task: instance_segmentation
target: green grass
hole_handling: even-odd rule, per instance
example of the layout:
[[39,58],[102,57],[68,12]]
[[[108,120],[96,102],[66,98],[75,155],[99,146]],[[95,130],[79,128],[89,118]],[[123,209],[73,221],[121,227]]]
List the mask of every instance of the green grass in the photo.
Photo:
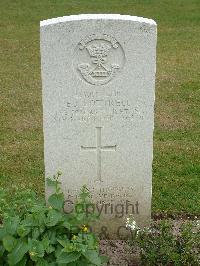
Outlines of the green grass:
[[0,0],[0,7],[0,108],[1,112],[0,119],[0,186],[12,188],[16,186],[33,189],[41,195],[44,193],[44,173],[43,150],[42,117],[41,86],[39,44],[39,21],[49,18],[72,14],[89,13],[117,13],[134,15],[152,18],[156,20],[158,24],[157,67],[156,96],[154,146],[153,183],[153,212],[181,213],[200,214],[200,110],[199,106],[200,100],[200,78],[199,74],[200,64],[200,0],[195,0],[81,0]]

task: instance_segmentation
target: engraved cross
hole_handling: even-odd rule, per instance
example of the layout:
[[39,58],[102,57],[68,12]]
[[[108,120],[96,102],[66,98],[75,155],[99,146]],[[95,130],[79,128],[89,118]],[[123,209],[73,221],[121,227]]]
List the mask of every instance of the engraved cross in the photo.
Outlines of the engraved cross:
[[97,176],[99,181],[102,181],[101,176],[101,152],[104,151],[116,151],[116,149],[117,145],[111,146],[102,146],[101,141],[101,131],[102,127],[96,127],[97,145],[94,147],[87,147],[81,146],[81,149],[85,151],[96,151],[97,153]]

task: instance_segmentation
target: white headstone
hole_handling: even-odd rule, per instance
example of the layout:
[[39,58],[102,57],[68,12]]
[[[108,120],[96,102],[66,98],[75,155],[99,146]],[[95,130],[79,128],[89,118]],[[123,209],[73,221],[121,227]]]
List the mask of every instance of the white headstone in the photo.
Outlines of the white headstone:
[[[72,204],[81,187],[85,184],[91,191],[97,212],[101,213],[101,220],[100,227],[105,226],[103,232],[107,237],[114,238],[124,234],[126,218],[132,213],[141,227],[148,223],[151,213],[152,175],[154,112],[154,100],[156,49],[156,24],[152,19],[122,15],[79,15],[50,19],[41,22],[41,55],[42,69],[44,140],[45,172],[46,177],[53,176],[58,171],[62,172],[61,182],[68,206],[72,208]],[[50,193],[47,187],[46,196]]]

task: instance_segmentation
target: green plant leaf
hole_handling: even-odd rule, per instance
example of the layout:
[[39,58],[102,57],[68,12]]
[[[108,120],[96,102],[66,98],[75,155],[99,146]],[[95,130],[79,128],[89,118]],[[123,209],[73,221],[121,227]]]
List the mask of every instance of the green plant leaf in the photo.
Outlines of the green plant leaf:
[[9,252],[11,252],[16,245],[17,244],[17,240],[13,237],[9,235],[8,235],[4,237],[3,240],[3,245],[5,249]]
[[72,226],[71,223],[66,220],[62,223],[62,226],[66,228],[67,229],[71,230]]
[[55,251],[55,248],[51,245],[49,245],[47,249],[46,247],[46,253],[49,254],[50,254]]
[[34,239],[30,239],[32,240],[29,240],[29,254],[31,258],[33,261],[37,261],[39,259],[37,258],[42,258],[44,255],[44,251],[45,253],[44,247],[42,242]]
[[48,262],[48,266],[57,266],[59,265],[55,262]]
[[36,226],[37,224],[34,218],[34,216],[31,212],[31,214],[29,213],[27,214],[26,214],[23,222],[24,226]]
[[32,238],[35,239],[39,238],[40,234],[41,236],[42,234],[45,230],[45,226],[41,226],[39,227],[34,227],[32,230]]
[[44,226],[45,220],[45,213],[41,211],[41,212],[38,213],[38,212],[29,213],[26,215],[24,220],[23,221],[23,225],[28,227],[31,226],[31,227],[34,226],[40,226],[38,227]]
[[22,260],[15,265],[18,266],[26,266],[27,264],[26,265],[27,261],[27,257],[25,255]]
[[47,235],[49,239],[51,245],[52,243],[52,245],[56,244],[57,241],[56,236],[56,231],[53,231],[49,230],[48,232],[47,230]]
[[5,219],[3,223],[4,227],[8,234],[13,235],[15,234],[20,221],[19,217],[17,216],[13,217],[9,217]]
[[46,235],[42,240],[42,242],[44,249],[48,255],[49,254],[52,253],[54,250],[55,252],[55,248],[50,244],[50,241],[48,237]]
[[20,225],[17,229],[17,234],[21,237],[23,238],[24,237],[30,233],[31,229],[30,227],[27,227],[23,225]]
[[63,248],[61,245],[57,245],[55,252],[56,253],[54,253],[56,258],[58,258],[62,252]]
[[38,227],[35,227],[32,231],[32,237],[33,239],[37,239],[40,235],[40,231]]
[[58,193],[60,194],[52,194],[48,199],[49,204],[55,209],[60,210],[62,210],[64,206],[64,197],[63,193]]
[[101,259],[97,251],[93,250],[88,250],[82,254],[87,258],[87,259],[89,262],[95,265],[99,266],[103,263],[101,263]]
[[65,264],[76,261],[77,260],[78,260],[81,255],[81,253],[77,252],[73,252],[69,253],[65,252],[61,252],[61,253],[57,259],[57,263],[60,264]]
[[[30,205],[23,212],[21,219],[17,216],[13,217],[11,216],[5,219],[2,227],[0,227],[0,240],[4,242],[0,244],[0,256],[4,258],[6,265],[25,266],[29,263],[38,266],[54,266],[58,265],[85,266],[100,265],[101,259],[95,250],[97,243],[95,236],[91,235],[88,233],[83,236],[81,226],[91,220],[81,211],[79,214],[75,213],[68,215],[63,212],[64,197],[60,190],[58,180],[51,180],[50,183],[55,185],[55,193],[50,196],[49,201],[52,207],[47,207],[43,204],[38,204],[30,201]],[[83,188],[81,199],[81,203],[85,209],[86,203],[86,199],[89,195],[87,190]],[[71,237],[73,241],[70,241]]]
[[67,246],[66,245],[70,244],[70,242],[67,238],[65,239],[57,239],[58,243],[63,247]]
[[42,214],[47,210],[46,203],[44,202],[41,203],[33,206],[32,207],[30,211],[33,213],[37,213]]
[[6,228],[0,228],[0,241],[2,241],[2,240],[7,234],[6,230],[4,229]]
[[50,243],[50,241],[48,237],[46,236],[42,239],[42,243],[45,250],[49,247]]
[[101,262],[103,264],[107,263],[109,260],[110,259],[106,256],[100,256]]
[[89,198],[90,194],[90,193],[86,185],[84,185],[81,189],[79,196],[79,198],[83,201],[87,200]]
[[50,178],[46,178],[46,182],[49,187],[54,187],[56,184],[56,180],[54,180]]
[[16,245],[12,251],[8,256],[8,261],[9,265],[15,265],[23,259],[23,257],[27,252],[29,248],[27,242],[21,239],[19,240],[18,241]]
[[52,209],[50,210],[49,210],[46,220],[46,225],[50,227],[54,226],[60,222],[64,221],[63,220],[63,216],[59,211]]
[[43,258],[39,258],[37,262],[36,261],[36,266],[47,266],[50,264]]
[[57,184],[62,184],[56,180],[50,179],[52,178],[47,178],[46,181],[47,182],[47,186],[52,187],[54,187],[55,189],[56,185]]
[[2,246],[4,245],[0,245],[0,257],[3,257],[5,250],[6,249]]

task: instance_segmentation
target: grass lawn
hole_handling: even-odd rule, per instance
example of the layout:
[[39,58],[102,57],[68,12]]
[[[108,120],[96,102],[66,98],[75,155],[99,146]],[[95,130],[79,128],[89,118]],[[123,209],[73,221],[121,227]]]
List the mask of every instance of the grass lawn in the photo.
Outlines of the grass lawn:
[[155,19],[158,24],[157,69],[154,145],[153,182],[153,213],[164,212],[171,214],[200,214],[200,0],[194,0],[64,0],[0,0],[0,146],[0,186],[9,189],[11,194],[15,187],[28,188],[32,189],[40,195],[44,194],[44,173],[43,150],[42,117],[41,85],[39,43],[39,21],[49,18],[72,14],[89,13],[117,13],[141,16]]

